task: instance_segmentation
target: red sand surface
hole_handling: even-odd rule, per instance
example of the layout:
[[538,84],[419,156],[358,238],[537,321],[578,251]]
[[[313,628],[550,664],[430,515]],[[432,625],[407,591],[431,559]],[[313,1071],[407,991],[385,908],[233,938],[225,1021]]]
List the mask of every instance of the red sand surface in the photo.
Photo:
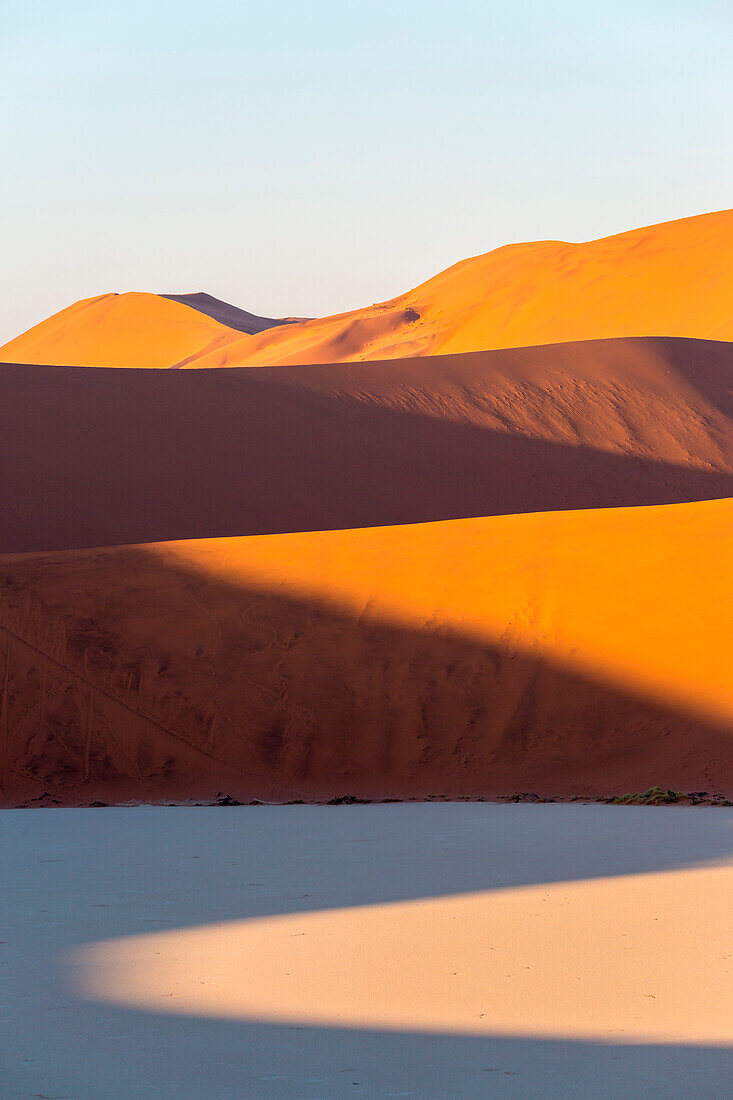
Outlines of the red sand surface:
[[733,344],[643,338],[362,364],[188,372],[0,366],[0,460],[8,475],[0,478],[0,552],[53,550],[206,537],[384,525],[534,511],[661,504],[733,496],[733,439],[729,385],[733,364]]
[[733,413],[733,210],[645,228],[581,245],[550,241],[514,245],[462,262],[393,301],[331,318],[275,324],[205,295],[106,294],[71,306],[0,349],[0,498],[0,780],[4,802],[208,798],[223,790],[241,798],[493,796],[530,792],[551,796],[602,796],[659,786],[733,794],[730,598]]
[[44,794],[62,801],[208,797],[222,790],[241,798],[484,796],[532,792],[553,796],[618,794],[658,784],[686,791],[733,791],[730,607],[733,558],[730,549],[732,502],[716,501],[668,506],[533,514],[354,530],[274,535],[13,557],[3,559],[3,661],[9,695],[3,714],[4,798],[13,803]]
[[4,802],[208,798],[223,790],[240,798],[491,796],[530,792],[551,796],[604,796],[659,784],[688,791],[733,792],[730,679],[731,501],[732,442],[729,385],[733,346],[709,341],[634,339],[363,364],[193,372],[127,371],[15,366],[0,368],[3,477],[0,481],[0,612],[2,785]]
[[[510,245],[459,263],[396,299],[339,315],[257,331],[259,321],[270,327],[273,321],[254,317],[205,295],[183,295],[178,302],[153,294],[107,295],[79,302],[0,348],[0,359],[16,362],[93,366],[202,367],[318,363],[420,356],[593,339],[651,335],[733,340],[733,211],[724,211],[647,227],[581,244],[545,241]],[[239,332],[243,318],[253,336]]]

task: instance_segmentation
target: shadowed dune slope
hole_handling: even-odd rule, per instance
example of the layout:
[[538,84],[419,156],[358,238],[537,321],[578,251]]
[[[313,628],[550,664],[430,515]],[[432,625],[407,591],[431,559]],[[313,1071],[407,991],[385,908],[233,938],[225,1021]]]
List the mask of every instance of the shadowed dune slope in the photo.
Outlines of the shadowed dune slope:
[[252,335],[282,325],[299,323],[303,318],[286,318],[276,319],[257,316],[203,292],[186,294],[166,294],[160,296],[186,305],[237,331]]
[[508,513],[671,503],[733,495],[733,434],[729,417],[733,344],[642,338],[377,363],[201,372],[137,371],[7,365],[0,368],[0,552],[39,551],[205,537],[386,525]]
[[62,803],[130,798],[207,798],[223,790],[239,798],[486,796],[528,791],[553,796],[617,794],[658,784],[684,790],[733,793],[733,702],[729,688],[732,501],[716,501],[661,507],[506,516],[397,527],[266,536],[3,558],[0,645],[9,701],[4,713],[3,798],[9,803],[45,796]]
[[168,367],[188,358],[206,354],[241,336],[241,332],[229,328],[202,310],[157,294],[132,292],[123,294],[107,294],[78,302],[29,330],[0,349],[0,360],[35,364],[40,363],[102,367]]
[[510,245],[459,263],[396,299],[346,314],[315,320],[290,329],[274,329],[212,350],[189,363],[197,367],[328,362],[430,355],[613,337],[662,335],[733,340],[733,211],[724,211],[647,227],[583,244],[547,241]]

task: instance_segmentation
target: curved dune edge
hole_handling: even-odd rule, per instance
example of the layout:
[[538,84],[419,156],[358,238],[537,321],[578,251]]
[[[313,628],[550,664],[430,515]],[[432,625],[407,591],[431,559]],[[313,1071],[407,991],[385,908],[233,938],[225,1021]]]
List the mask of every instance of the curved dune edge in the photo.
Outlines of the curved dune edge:
[[288,329],[275,329],[212,350],[187,364],[196,367],[312,363],[409,357],[629,336],[672,336],[733,340],[733,318],[729,307],[733,291],[733,210],[654,225],[582,244],[548,241],[509,245],[459,263],[396,299],[348,313],[316,320]]
[[727,611],[733,604],[733,499],[663,507],[522,515],[362,530],[303,533],[247,539],[217,539],[155,547],[155,553],[215,577],[265,590],[279,588],[299,598],[328,602],[351,615],[423,630],[448,629],[470,638],[496,642],[511,650],[538,653],[575,671],[591,674],[661,702],[674,701],[713,720],[733,721],[733,686],[728,675],[733,657]]
[[[182,303],[154,294],[105,295],[79,302],[0,348],[0,358],[14,362],[92,366],[185,367],[200,368],[336,362],[398,358],[629,336],[672,336],[733,341],[730,301],[733,294],[733,211],[729,210],[663,223],[580,244],[546,241],[509,245],[460,262],[396,299],[337,315],[268,329],[247,336]],[[223,318],[234,308],[219,303],[215,312]],[[235,309],[231,315],[249,318],[253,317]]]
[[143,368],[166,368],[182,360],[209,353],[228,342],[240,338],[242,334],[190,306],[153,293],[131,292],[122,294],[107,294],[79,301],[37,325],[0,348],[0,359],[7,362],[72,366]]
[[363,797],[506,796],[526,790],[555,797],[604,796],[661,785],[685,791],[733,792],[730,608],[732,500],[645,508],[507,516],[395,527],[222,539],[3,559],[4,651],[10,654],[11,707],[6,716],[4,799],[10,802],[47,794],[61,804],[102,799],[207,798],[224,789],[239,798],[330,798],[349,792]]
[[56,550],[243,535],[369,527],[505,514],[664,504],[733,496],[733,430],[730,382],[733,372],[733,344],[663,338],[640,338],[378,362],[197,372],[0,366],[0,433],[8,458],[8,475],[0,479],[0,552]]
[[90,999],[145,1011],[278,1024],[490,1036],[494,1035],[626,1043],[733,1044],[733,970],[727,931],[733,898],[733,866],[727,866],[567,882],[207,925],[86,945],[67,957],[67,972],[78,992]]

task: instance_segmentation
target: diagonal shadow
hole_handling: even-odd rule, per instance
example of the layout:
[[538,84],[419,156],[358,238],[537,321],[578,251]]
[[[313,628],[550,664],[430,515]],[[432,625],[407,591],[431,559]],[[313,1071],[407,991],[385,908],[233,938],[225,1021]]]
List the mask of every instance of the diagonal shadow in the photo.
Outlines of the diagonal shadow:
[[665,357],[673,368],[712,405],[728,418],[733,418],[733,378],[731,344],[717,341],[661,337],[656,342],[663,348]]
[[[733,1050],[696,1044],[645,1045],[495,1037],[477,1039],[460,1036],[249,1024],[169,1017],[136,1011],[76,1005],[74,1014],[79,1028],[73,1043],[89,1070],[81,1079],[100,1095],[154,1099],[167,1095],[197,1099],[209,1095],[258,1098],[336,1100],[350,1095],[423,1100],[444,1100],[448,1097],[507,1098],[526,1100],[527,1096],[608,1100],[660,1096],[685,1100],[692,1094],[712,1099],[725,1095],[733,1070]],[[79,1075],[64,1048],[53,1064],[54,1080],[79,1082]],[[134,1044],[118,1045],[105,1065],[99,1054],[108,1035],[134,1034]]]
[[[5,564],[3,604],[20,624],[12,638],[10,702],[6,715],[8,773],[4,798],[12,804],[36,797],[44,790],[63,804],[157,798],[208,799],[223,791],[241,800],[329,799],[347,794],[363,798],[494,797],[530,792],[549,797],[606,796],[658,785],[686,791],[733,791],[733,759],[729,727],[673,704],[662,705],[507,645],[471,639],[454,630],[402,627],[344,611],[321,599],[292,595],[271,587],[213,577],[152,550],[138,547],[57,558],[22,559]],[[64,649],[49,650],[47,624],[64,623]]]
[[271,328],[300,322],[300,318],[282,318],[278,319],[259,316],[223,301],[205,292],[197,292],[185,294],[160,294],[161,297],[181,303],[207,316],[236,331],[249,335],[255,334]]
[[[247,895],[246,913],[268,914],[601,874],[622,874],[731,855],[725,829],[704,829],[699,810],[474,805],[450,822],[450,806],[213,809],[190,812],[138,810],[136,842],[116,810],[100,811],[91,831],[87,811],[65,832],[63,815],[21,815],[5,877],[13,883],[24,978],[2,1007],[13,1006],[4,1079],[20,1096],[40,1092],[35,1066],[45,1067],[54,1094],[314,1097],[354,1095],[511,1096],[724,1095],[733,1067],[731,1049],[688,1045],[651,1046],[285,1027],[189,1019],[65,1002],[54,961],[64,948],[85,939],[151,930],[150,919],[176,925],[242,917],[244,876],[260,876]],[[163,794],[190,793],[192,782],[263,795],[287,782],[318,795],[316,777],[327,774],[335,795],[377,778],[383,793],[393,784],[420,797],[436,776],[454,796],[470,792],[468,776],[510,784],[506,793],[567,782],[572,791],[599,778],[635,788],[662,781],[660,760],[693,788],[706,785],[706,769],[725,783],[729,732],[672,707],[660,707],[539,660],[460,638],[356,621],[320,604],[254,588],[206,581],[213,606],[231,608],[215,650],[186,655],[175,643],[176,614],[191,615],[202,579],[138,549],[120,574],[122,606],[109,599],[98,617],[85,614],[85,585],[92,593],[101,576],[91,569],[66,604],[53,594],[54,576],[18,589],[69,620],[68,661],[102,683],[135,669],[149,677],[148,709],[166,706],[164,692],[188,683],[183,709],[198,719],[184,730],[194,744],[176,751],[100,696],[86,792],[140,790],[140,773]],[[432,504],[450,509],[507,500],[485,468],[519,468],[528,481],[520,501],[595,499],[615,477],[615,491],[645,498],[611,503],[660,503],[659,494],[720,486],[715,475],[552,444],[503,450],[499,433],[397,413],[354,408],[356,401],[293,396],[312,424],[313,439],[277,441],[288,474],[248,496],[247,478],[268,475],[253,451],[240,474],[242,411],[199,415],[200,389],[186,390],[189,417],[166,418],[164,389],[135,394],[155,398],[133,431],[147,447],[161,430],[166,439],[148,455],[163,465],[151,475],[134,455],[123,390],[105,376],[103,417],[81,399],[94,392],[78,385],[54,422],[58,389],[37,399],[38,374],[10,406],[29,436],[9,424],[14,467],[33,507],[22,537],[45,539],[55,523],[69,540],[111,531],[116,509],[131,528],[136,478],[163,516],[144,512],[140,527],[191,522],[182,510],[165,511],[174,477],[191,478],[190,507],[208,522],[234,518],[213,479],[197,473],[196,462],[211,462],[211,439],[188,439],[192,423],[225,432],[212,451],[247,506],[242,514],[264,517],[267,497],[283,493],[283,515],[322,515],[330,520],[349,512],[349,478],[368,461],[382,464],[366,474],[366,515]],[[47,706],[45,729],[33,708],[43,681],[39,661],[14,650],[10,717],[11,754],[50,785],[78,784],[84,733],[68,690]],[[140,598],[139,577],[147,573],[175,604],[172,621],[155,625],[161,652],[143,654],[125,624],[125,608]],[[235,679],[238,707],[213,736],[250,774],[205,765],[217,684],[202,672],[211,658],[219,678],[251,659],[246,682]],[[285,402],[274,415],[268,389],[254,386],[248,423],[259,445],[271,429],[303,433],[295,408]],[[326,826],[286,815],[338,814],[339,851],[329,866],[330,881],[305,899]],[[90,469],[96,463],[118,498],[98,509]],[[67,461],[61,476],[35,454],[43,434]],[[336,452],[346,466],[319,496],[316,485]],[[675,835],[661,854],[653,833],[673,819]],[[444,460],[457,502],[433,484]],[[202,844],[212,821],[206,864],[194,874],[196,846]],[[396,815],[446,812],[442,820],[417,817],[400,831]],[[475,470],[480,490],[465,490],[466,470]],[[23,495],[10,489],[4,502],[20,510]],[[403,447],[400,438],[415,421],[422,425]],[[327,434],[336,408],[344,431]],[[50,487],[35,488],[31,474],[51,480]],[[563,836],[549,827],[567,813]],[[50,526],[42,529],[41,505],[50,508]],[[460,440],[462,463],[449,461]],[[41,896],[52,917],[39,917]],[[134,898],[152,905],[144,917]],[[373,432],[384,446],[368,450]],[[81,408],[92,418],[79,428]],[[489,812],[506,811],[502,825]]]
[[[14,552],[151,542],[202,537],[387,525],[522,512],[660,504],[717,498],[733,494],[733,474],[599,450],[446,419],[378,404],[380,381],[408,368],[382,363],[374,376],[374,397],[360,389],[363,372],[320,367],[180,372],[14,366],[0,367],[0,552]],[[342,379],[338,393],[318,390],[324,370]],[[452,365],[451,387],[468,385],[457,365]],[[470,384],[480,390],[481,376],[473,367]]]
[[81,1002],[68,996],[68,973],[58,973],[58,960],[75,944],[190,924],[536,882],[657,870],[731,855],[728,811],[562,806],[263,807],[199,810],[146,808],[96,811],[92,829],[88,811],[48,811],[42,814],[9,813],[7,843],[0,842],[2,876],[15,884],[4,925],[13,945],[2,1004],[14,1006],[7,1023],[3,1078],[11,1096],[48,1092],[74,1095],[328,1097],[351,1095],[476,1096],[687,1096],[693,1088],[702,1096],[724,1095],[733,1063],[731,1048],[683,1044],[627,1045],[610,1038],[608,1042],[446,1035],[248,1023],[176,1016]]

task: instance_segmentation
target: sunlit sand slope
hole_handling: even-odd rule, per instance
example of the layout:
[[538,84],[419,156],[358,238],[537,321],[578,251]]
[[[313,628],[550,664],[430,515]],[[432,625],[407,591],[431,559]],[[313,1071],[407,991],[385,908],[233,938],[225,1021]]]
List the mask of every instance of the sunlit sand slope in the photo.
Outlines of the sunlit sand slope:
[[50,550],[192,538],[409,523],[506,513],[673,503],[733,495],[733,427],[730,416],[733,343],[644,338],[361,364],[191,372],[0,366],[0,552]]
[[319,363],[420,356],[624,336],[673,336],[733,340],[733,211],[724,211],[657,225],[582,244],[548,241],[509,245],[459,263],[398,298],[347,313],[296,324],[256,317],[203,294],[164,297],[150,294],[107,295],[79,302],[0,348],[0,359],[10,362],[69,364],[93,366],[202,367]]
[[44,363],[62,365],[135,367],[168,367],[188,357],[204,354],[242,335],[199,310],[157,294],[143,293],[106,294],[80,301],[29,330],[0,349],[0,360],[28,363]]
[[2,640],[10,693],[5,718],[5,800],[43,796],[67,802],[92,797],[208,797],[223,789],[240,797],[490,795],[537,792],[552,796],[617,794],[658,784],[679,789],[733,792],[731,665],[732,501],[715,501],[660,507],[507,516],[418,525],[200,541],[3,559]]
[[725,211],[647,227],[583,244],[549,241],[510,245],[460,263],[392,301],[287,329],[276,329],[213,349],[189,363],[193,366],[327,362],[412,356],[624,336],[663,335],[733,340],[733,211]]

